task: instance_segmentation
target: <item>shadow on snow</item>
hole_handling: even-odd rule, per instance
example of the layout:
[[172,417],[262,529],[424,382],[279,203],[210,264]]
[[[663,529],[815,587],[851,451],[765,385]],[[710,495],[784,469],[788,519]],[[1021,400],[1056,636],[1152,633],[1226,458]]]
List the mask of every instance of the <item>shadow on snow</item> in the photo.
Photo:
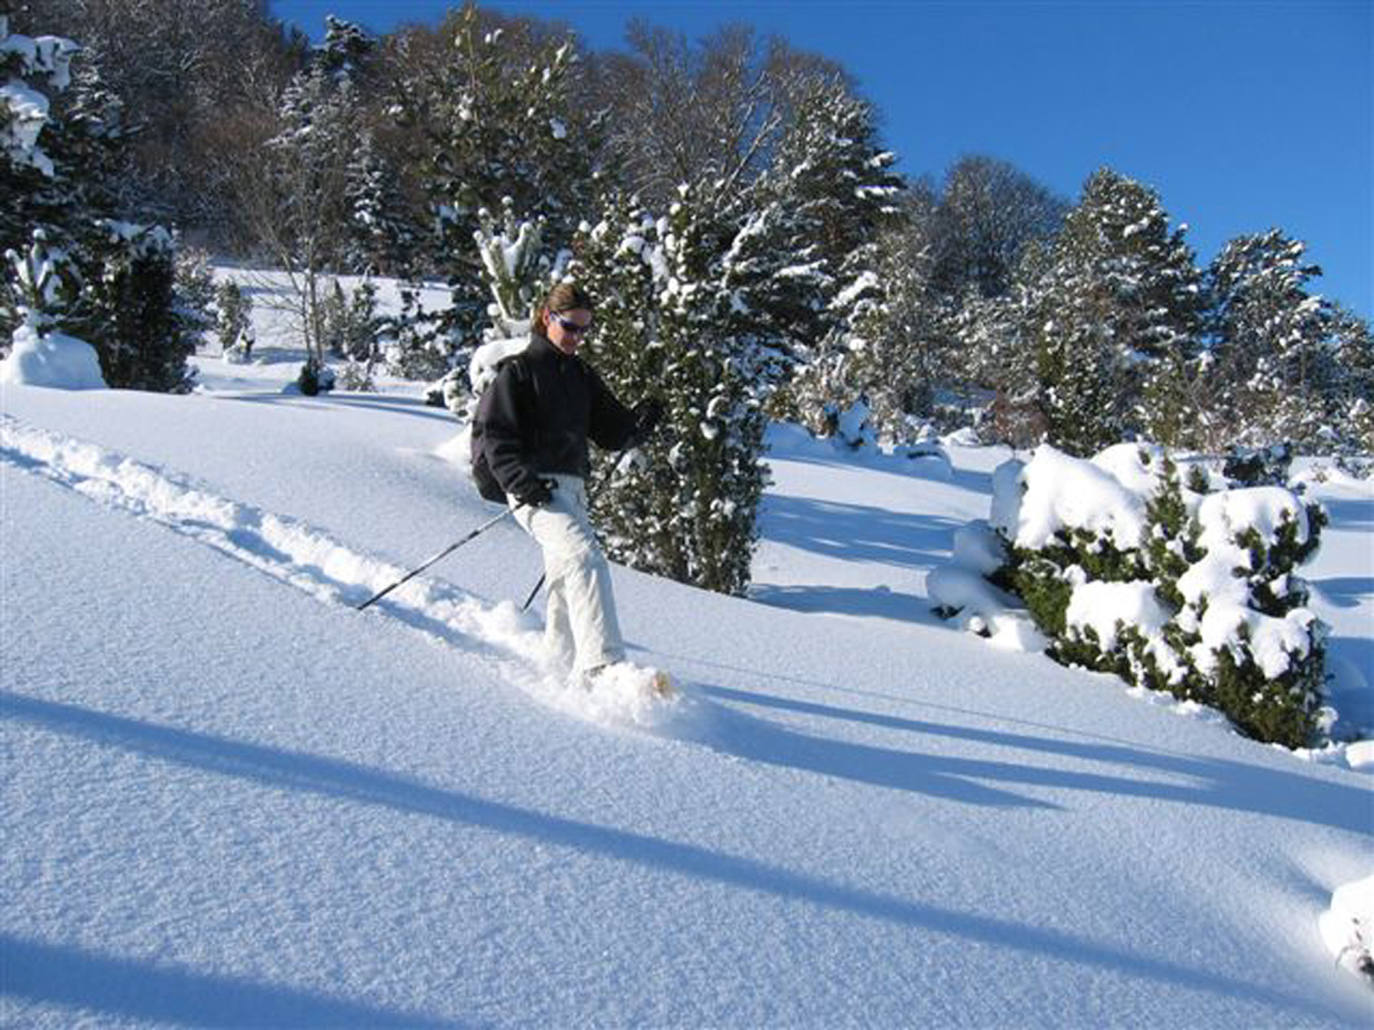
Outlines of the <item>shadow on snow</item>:
[[453,1025],[407,1013],[399,1013],[294,989],[87,953],[72,947],[40,943],[0,932],[0,987],[8,997],[98,1011],[109,1015],[188,1026],[238,1027],[326,1027],[349,1026],[426,1028]]
[[[1321,1002],[1159,958],[1130,953],[1113,944],[1058,931],[927,905],[917,900],[853,888],[756,860],[606,826],[599,826],[444,789],[357,764],[171,728],[66,704],[0,691],[0,714],[5,718],[169,762],[287,790],[380,806],[660,870],[666,873],[710,881],[926,931],[1233,998],[1240,998],[1296,1013],[1328,1015]],[[856,770],[860,759],[872,758],[872,747],[843,752],[819,743],[800,759],[804,767],[831,765],[842,752],[845,765]],[[951,769],[979,776],[1013,769],[1008,763],[964,763]],[[69,990],[35,968],[32,994]],[[759,727],[739,724],[725,730],[727,740],[756,734]],[[741,744],[780,759],[770,745],[745,744]],[[1120,789],[1124,781],[1108,780],[1093,789]],[[114,991],[106,991],[105,1005],[119,1001]],[[297,996],[287,994],[281,1004],[296,1004]]]

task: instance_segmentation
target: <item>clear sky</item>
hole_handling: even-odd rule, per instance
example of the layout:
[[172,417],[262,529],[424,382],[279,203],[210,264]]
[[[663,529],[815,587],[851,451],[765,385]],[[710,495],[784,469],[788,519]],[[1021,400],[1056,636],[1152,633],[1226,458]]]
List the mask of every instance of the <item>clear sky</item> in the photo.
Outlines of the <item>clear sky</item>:
[[[964,154],[981,153],[1005,159],[1073,201],[1092,170],[1105,164],[1155,188],[1174,223],[1188,223],[1188,238],[1205,264],[1228,238],[1276,226],[1309,244],[1308,256],[1326,271],[1313,288],[1370,318],[1374,305],[1374,0],[1185,0],[1065,2],[1054,0],[850,0],[667,0],[487,0],[482,7],[566,21],[594,51],[623,48],[625,22],[635,15],[696,38],[727,22],[744,22],[843,63],[883,113],[885,144],[900,155],[900,172],[939,179]],[[451,4],[442,0],[270,0],[271,14],[319,38],[327,12],[383,33],[405,23],[435,24]]]

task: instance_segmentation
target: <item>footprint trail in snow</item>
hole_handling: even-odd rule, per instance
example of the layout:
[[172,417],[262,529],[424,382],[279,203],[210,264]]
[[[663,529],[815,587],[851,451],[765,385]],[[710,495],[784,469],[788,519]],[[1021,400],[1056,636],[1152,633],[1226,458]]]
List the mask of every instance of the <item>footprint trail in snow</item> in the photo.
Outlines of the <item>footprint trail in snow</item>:
[[[46,478],[99,504],[164,526],[329,604],[354,608],[407,573],[407,569],[355,549],[300,520],[217,495],[205,485],[85,441],[29,425],[10,415],[0,415],[0,462]],[[539,630],[533,621],[510,601],[489,604],[444,581],[416,576],[373,606],[440,641],[469,653],[495,673],[547,705],[585,719],[666,731],[688,717],[697,702],[680,696],[670,701],[613,691],[570,688],[564,675],[542,668]]]

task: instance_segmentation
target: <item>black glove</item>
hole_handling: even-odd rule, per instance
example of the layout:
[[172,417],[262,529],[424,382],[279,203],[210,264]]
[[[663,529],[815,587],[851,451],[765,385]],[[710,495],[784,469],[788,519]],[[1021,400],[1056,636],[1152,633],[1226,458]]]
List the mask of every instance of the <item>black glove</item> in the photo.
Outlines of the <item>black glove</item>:
[[557,485],[557,480],[549,479],[536,479],[516,494],[516,499],[520,504],[535,508],[545,507],[552,502],[553,492]]
[[632,437],[632,444],[637,445],[645,441],[661,421],[665,412],[664,402],[659,397],[650,397],[641,401],[633,410],[635,417],[635,425]]

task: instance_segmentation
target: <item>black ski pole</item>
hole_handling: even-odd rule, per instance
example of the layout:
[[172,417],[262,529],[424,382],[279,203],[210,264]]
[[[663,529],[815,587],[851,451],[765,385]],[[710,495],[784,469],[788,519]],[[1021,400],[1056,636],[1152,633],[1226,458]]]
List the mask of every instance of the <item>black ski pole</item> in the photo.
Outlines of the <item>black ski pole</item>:
[[541,575],[525,600],[521,607],[522,612],[527,610],[541,589],[546,579],[546,573],[541,573]]
[[362,611],[392,591],[485,531],[503,519],[513,514],[515,509],[508,507],[501,513],[476,528],[461,539],[448,547],[379,592],[358,607],[357,610]]

